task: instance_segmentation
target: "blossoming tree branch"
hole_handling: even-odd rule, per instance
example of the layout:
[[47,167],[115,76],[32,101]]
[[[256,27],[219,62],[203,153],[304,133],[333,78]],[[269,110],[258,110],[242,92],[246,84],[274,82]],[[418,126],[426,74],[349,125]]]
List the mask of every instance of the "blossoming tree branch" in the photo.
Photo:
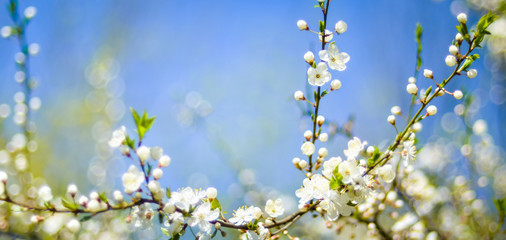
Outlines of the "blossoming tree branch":
[[[480,56],[474,51],[483,44],[489,26],[497,17],[489,13],[480,18],[474,30],[470,28],[465,14],[458,14],[456,35],[449,45],[449,53],[445,60],[446,65],[454,70],[449,76],[442,76],[427,69],[423,69],[423,77],[433,82],[432,86],[422,91],[417,86],[417,75],[422,63],[420,56],[422,30],[419,25],[416,32],[418,44],[416,74],[409,79],[405,89],[412,99],[409,111],[393,106],[387,120],[397,133],[390,145],[383,147],[371,145],[357,137],[351,137],[343,156],[328,156],[328,149],[323,147],[330,137],[325,126],[326,118],[319,108],[328,94],[337,94],[343,83],[335,77],[340,71],[344,71],[351,57],[338,47],[339,37],[347,31],[347,24],[342,20],[332,25],[328,22],[330,0],[317,0],[315,8],[322,12],[322,19],[317,23],[309,24],[301,19],[296,24],[303,34],[313,34],[321,43],[320,51],[316,54],[310,51],[302,56],[307,64],[307,81],[314,93],[294,92],[294,100],[306,102],[311,108],[311,124],[301,138],[303,142],[299,150],[294,150],[293,165],[307,177],[302,180],[301,187],[293,192],[298,199],[298,209],[293,212],[286,212],[282,199],[268,199],[263,206],[247,206],[228,212],[222,208],[216,188],[198,189],[183,187],[175,190],[162,186],[159,181],[172,160],[162,148],[148,146],[143,143],[156,118],[130,109],[137,129],[127,129],[123,126],[112,133],[109,146],[118,150],[127,162],[132,163],[121,179],[124,188],[109,193],[103,192],[80,193],[77,186],[73,184],[68,185],[66,195],[55,198],[49,185],[38,187],[36,196],[31,199],[9,191],[10,175],[0,170],[0,200],[5,207],[32,214],[31,223],[35,226],[42,224],[51,215],[65,214],[70,217],[61,230],[78,236],[84,222],[102,214],[120,211],[130,211],[125,222],[141,229],[153,228],[155,222],[160,221],[159,229],[169,239],[177,239],[190,234],[196,239],[209,239],[220,235],[224,238],[230,230],[236,232],[244,239],[299,239],[296,233],[291,231],[291,226],[305,215],[312,215],[325,221],[325,227],[336,229],[337,234],[344,232],[344,228],[351,228],[349,238],[380,239],[457,239],[461,237],[435,224],[431,215],[425,214],[419,208],[431,200],[415,194],[410,186],[420,183],[410,183],[417,173],[413,166],[417,153],[417,134],[421,129],[421,122],[427,121],[439,111],[433,101],[438,98],[466,99],[462,90],[454,90],[453,80],[458,77],[476,78],[478,72],[471,67]],[[25,97],[18,103],[27,107],[31,89],[30,84],[26,79],[29,73],[28,62],[29,50],[24,33],[25,27],[35,14],[35,9],[27,9],[23,17],[19,17],[17,1],[10,0],[8,10],[14,25],[2,28],[2,37],[18,39],[22,52],[17,58],[19,69],[19,80],[26,88]],[[506,201],[497,198],[496,202],[498,211],[497,224],[484,230],[485,237],[491,239],[500,233],[506,210]],[[29,114],[19,121],[28,142],[33,135],[29,128]],[[29,153],[28,146],[18,150],[24,153]],[[405,213],[399,218],[400,210]]]

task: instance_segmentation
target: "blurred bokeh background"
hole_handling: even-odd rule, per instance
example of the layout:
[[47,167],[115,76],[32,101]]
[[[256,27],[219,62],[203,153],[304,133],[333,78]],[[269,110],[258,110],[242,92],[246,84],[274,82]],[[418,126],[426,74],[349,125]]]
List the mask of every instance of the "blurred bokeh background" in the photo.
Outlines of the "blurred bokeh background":
[[[292,208],[296,205],[294,191],[300,186],[303,176],[291,163],[292,157],[301,157],[300,148],[305,130],[309,129],[309,118],[303,116],[301,109],[293,99],[293,91],[305,89],[307,84],[307,66],[302,57],[307,50],[318,52],[319,43],[316,34],[298,31],[296,21],[304,18],[312,29],[316,29],[322,12],[313,6],[316,1],[303,0],[255,1],[74,1],[27,1],[21,1],[21,8],[34,5],[38,13],[27,29],[27,42],[40,44],[40,51],[31,60],[30,72],[39,84],[32,94],[42,100],[41,109],[33,114],[33,120],[37,125],[38,150],[34,155],[33,171],[62,193],[70,182],[77,183],[82,192],[121,189],[121,176],[131,163],[117,152],[111,152],[107,145],[112,130],[125,124],[130,134],[134,135],[134,126],[129,107],[157,116],[156,120],[144,143],[149,146],[161,146],[173,161],[160,182],[174,189],[187,186],[202,187],[214,186],[225,199],[225,209],[232,209],[243,204],[254,204],[259,197],[280,196],[293,199]],[[416,57],[415,27],[418,22],[423,26],[423,68],[432,69],[437,80],[448,76],[452,70],[443,63],[456,32],[456,14],[466,12],[472,26],[487,8],[498,11],[497,6],[477,1],[391,1],[332,1],[328,21],[330,29],[339,19],[348,23],[348,32],[333,38],[340,49],[352,57],[345,72],[332,72],[333,77],[341,80],[343,88],[324,97],[320,113],[340,126],[354,116],[353,135],[374,145],[384,146],[392,141],[395,131],[386,120],[392,106],[397,105],[406,110],[411,100],[405,90],[407,80],[414,72]],[[464,88],[477,99],[474,108],[476,119],[485,119],[491,136],[497,145],[504,147],[506,94],[504,86],[505,58],[504,36],[506,20],[502,19],[498,28],[503,38],[496,41],[491,55],[486,48],[479,51],[481,59],[472,66],[478,70],[478,78],[457,77],[446,88],[451,91]],[[444,100],[437,99],[438,115],[425,121],[420,139],[423,143],[465,129],[465,125],[452,111],[459,101],[447,95]],[[13,57],[19,48],[16,42],[3,39],[0,43],[0,103],[12,105],[14,94],[23,88],[13,80],[16,69]],[[325,145],[331,156],[341,156],[348,138],[339,134]],[[2,124],[2,137],[7,140],[20,130],[8,117]],[[9,25],[11,21],[5,12],[0,12],[0,25]],[[420,77],[418,83],[422,88],[430,85],[429,80]]]

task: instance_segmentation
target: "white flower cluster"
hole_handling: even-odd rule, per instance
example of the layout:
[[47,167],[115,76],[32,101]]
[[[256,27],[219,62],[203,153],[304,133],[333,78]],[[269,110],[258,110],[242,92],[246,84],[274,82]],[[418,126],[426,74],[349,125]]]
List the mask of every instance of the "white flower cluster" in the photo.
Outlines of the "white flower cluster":
[[[344,150],[344,155],[348,158],[344,161],[339,157],[333,157],[323,163],[323,167],[322,174],[315,174],[303,180],[303,187],[296,191],[296,196],[299,197],[299,208],[302,209],[308,207],[308,203],[314,200],[320,201],[319,206],[329,221],[334,221],[341,215],[346,216],[350,216],[353,211],[355,205],[359,204],[369,197],[372,191],[376,188],[377,183],[374,179],[374,175],[366,174],[367,167],[365,159],[360,159],[360,155],[364,149],[366,143],[356,137],[348,142],[348,149]],[[386,182],[391,182],[395,176],[392,166],[387,164],[372,173],[377,175]],[[301,161],[299,160],[299,166]]]

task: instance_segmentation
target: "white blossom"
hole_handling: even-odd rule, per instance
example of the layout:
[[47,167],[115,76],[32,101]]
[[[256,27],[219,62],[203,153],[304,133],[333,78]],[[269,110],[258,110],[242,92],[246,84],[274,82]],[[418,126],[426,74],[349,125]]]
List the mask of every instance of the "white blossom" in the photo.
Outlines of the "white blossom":
[[330,179],[333,177],[333,173],[336,168],[342,161],[343,160],[339,157],[333,157],[323,163],[323,170],[322,172],[323,176],[324,176]]
[[364,146],[368,143],[365,141],[362,143],[359,138],[355,137],[353,139],[348,142],[348,149],[346,150],[344,150],[344,154],[346,155],[348,159],[355,159],[360,153],[364,148]]
[[151,228],[153,224],[152,219],[155,213],[151,208],[149,203],[146,203],[141,205],[133,207],[132,214],[132,220],[134,224],[135,227],[138,227],[142,229],[151,229]]
[[185,222],[184,218],[182,214],[178,212],[173,212],[173,213],[169,215],[168,219],[164,224],[169,235],[173,235],[177,233],[181,232],[185,224]]
[[113,130],[112,136],[108,143],[110,147],[114,148],[118,147],[125,141],[126,137],[126,130],[125,126],[121,126],[120,128],[114,131]]
[[200,231],[205,233],[210,234],[213,226],[210,222],[216,220],[219,216],[219,209],[217,209],[211,210],[211,205],[209,202],[205,202],[197,207],[192,213],[192,214],[189,220],[188,219],[188,224],[193,227],[194,226],[198,225],[200,230]]
[[338,168],[339,173],[342,177],[342,182],[345,184],[351,184],[361,177],[360,173],[356,160],[352,159],[347,159],[349,160],[343,161],[339,166],[339,170]]
[[321,86],[327,82],[331,80],[331,75],[328,71],[328,67],[327,66],[324,62],[321,62],[317,64],[316,68],[310,67],[309,68],[307,72],[308,76],[308,81],[310,85],[315,86]]
[[252,206],[247,208],[243,207],[239,208],[238,210],[234,211],[233,217],[229,219],[230,222],[235,225],[242,225],[250,222],[255,219],[259,218],[261,215],[261,211],[258,207],[254,207]]
[[319,53],[320,59],[327,62],[330,68],[336,70],[340,71],[344,71],[346,68],[346,63],[350,60],[350,56],[347,53],[343,52],[339,52],[338,48],[335,43],[330,43],[332,44],[329,44],[328,50],[321,50]]
[[283,214],[284,210],[283,203],[281,199],[277,199],[274,201],[270,199],[266,201],[265,211],[269,216],[274,218],[279,216]]
[[310,178],[305,178],[303,181],[303,187],[296,191],[296,196],[300,198],[299,203],[303,204],[313,199],[321,199],[326,195],[329,190],[329,181],[319,174],[315,174]]
[[378,168],[378,174],[382,180],[388,183],[392,182],[395,178],[395,172],[390,164],[387,164]]
[[192,190],[189,186],[179,191],[173,192],[172,192],[170,201],[178,208],[182,210],[187,212],[189,211],[191,206],[195,206],[202,198],[206,197],[206,192],[204,191],[196,191]]
[[404,166],[406,167],[408,166],[410,162],[414,161],[414,160],[416,156],[416,146],[414,145],[414,141],[404,141],[403,143],[403,147],[404,147],[401,153],[402,156],[404,160]]
[[325,216],[329,221],[336,221],[340,214],[341,215],[346,216],[350,216],[354,209],[353,207],[348,205],[348,202],[350,202],[350,199],[347,194],[338,194],[337,192],[333,191],[329,191],[329,195],[320,203],[320,207],[328,212]]
[[51,201],[53,197],[52,192],[50,187],[46,185],[44,185],[40,187],[38,191],[38,195],[41,200],[45,202]]
[[140,186],[144,180],[144,175],[133,165],[131,165],[126,173],[123,174],[122,179],[123,185],[125,189],[125,193],[130,194],[136,191],[140,188]]

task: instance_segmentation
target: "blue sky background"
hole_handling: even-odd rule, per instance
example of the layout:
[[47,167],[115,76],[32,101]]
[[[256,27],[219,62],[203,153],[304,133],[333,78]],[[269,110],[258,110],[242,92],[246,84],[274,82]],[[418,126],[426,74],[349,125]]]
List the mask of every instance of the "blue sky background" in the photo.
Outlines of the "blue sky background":
[[[319,43],[315,34],[298,31],[296,21],[304,18],[312,29],[316,29],[322,12],[312,7],[316,1],[305,0],[251,1],[57,1],[30,1],[22,1],[21,6],[35,5],[39,11],[27,30],[28,41],[40,43],[41,51],[31,62],[31,74],[40,79],[40,87],[33,92],[42,99],[43,107],[33,118],[39,125],[39,134],[52,134],[56,143],[52,150],[55,155],[64,155],[69,161],[67,170],[77,175],[81,174],[93,156],[93,144],[72,146],[73,135],[92,129],[74,129],[69,122],[64,129],[52,129],[50,123],[56,118],[65,119],[79,111],[65,112],[69,104],[83,101],[91,89],[85,77],[86,68],[101,54],[107,53],[115,59],[124,88],[121,98],[125,105],[158,116],[144,143],[150,146],[161,146],[172,157],[173,163],[165,172],[163,183],[175,189],[196,183],[197,187],[216,186],[221,194],[226,195],[231,183],[235,181],[235,169],[253,168],[260,184],[277,188],[290,195],[298,188],[303,177],[291,164],[292,157],[302,157],[300,150],[303,132],[309,128],[308,121],[300,118],[301,114],[293,98],[293,91],[306,88],[307,78],[303,54],[309,50],[317,51]],[[354,135],[373,144],[388,144],[396,133],[386,120],[392,106],[398,105],[406,109],[410,98],[405,90],[407,80],[414,72],[416,48],[413,32],[418,21],[423,27],[423,68],[432,69],[437,79],[448,76],[452,70],[443,63],[456,32],[456,19],[451,9],[460,6],[449,1],[365,0],[361,1],[332,1],[328,19],[330,30],[339,19],[348,22],[348,32],[334,38],[338,47],[352,57],[345,72],[332,72],[333,77],[341,80],[343,87],[323,98],[321,112],[326,118],[343,123],[351,114],[356,116]],[[13,79],[15,68],[13,57],[18,48],[15,41],[2,39],[0,43],[0,103],[13,103],[12,95],[21,88]],[[213,113],[188,128],[177,121],[177,115],[186,95],[194,90],[212,105]],[[465,85],[467,89],[488,88],[492,74],[483,65],[489,60],[482,58],[475,64],[479,74],[474,80],[459,76],[446,89],[453,91]],[[504,126],[500,123],[505,113],[498,111],[500,106],[485,104],[481,116],[489,121],[489,128],[497,142],[503,145]],[[423,142],[434,134],[443,133],[439,115],[424,122]],[[118,180],[110,185],[121,188],[119,179],[130,163],[116,159],[107,170]],[[343,136],[325,144],[331,156],[340,156],[347,142]],[[449,96],[435,101],[440,113],[451,111],[459,101]],[[133,134],[133,121],[128,113],[114,127],[126,125]],[[12,24],[4,10],[0,15],[0,25]],[[431,83],[426,78],[419,78],[419,88],[425,88]],[[475,24],[479,15],[469,11],[469,23]],[[47,177],[56,177],[59,170],[47,168]],[[8,130],[17,131],[13,125]]]

